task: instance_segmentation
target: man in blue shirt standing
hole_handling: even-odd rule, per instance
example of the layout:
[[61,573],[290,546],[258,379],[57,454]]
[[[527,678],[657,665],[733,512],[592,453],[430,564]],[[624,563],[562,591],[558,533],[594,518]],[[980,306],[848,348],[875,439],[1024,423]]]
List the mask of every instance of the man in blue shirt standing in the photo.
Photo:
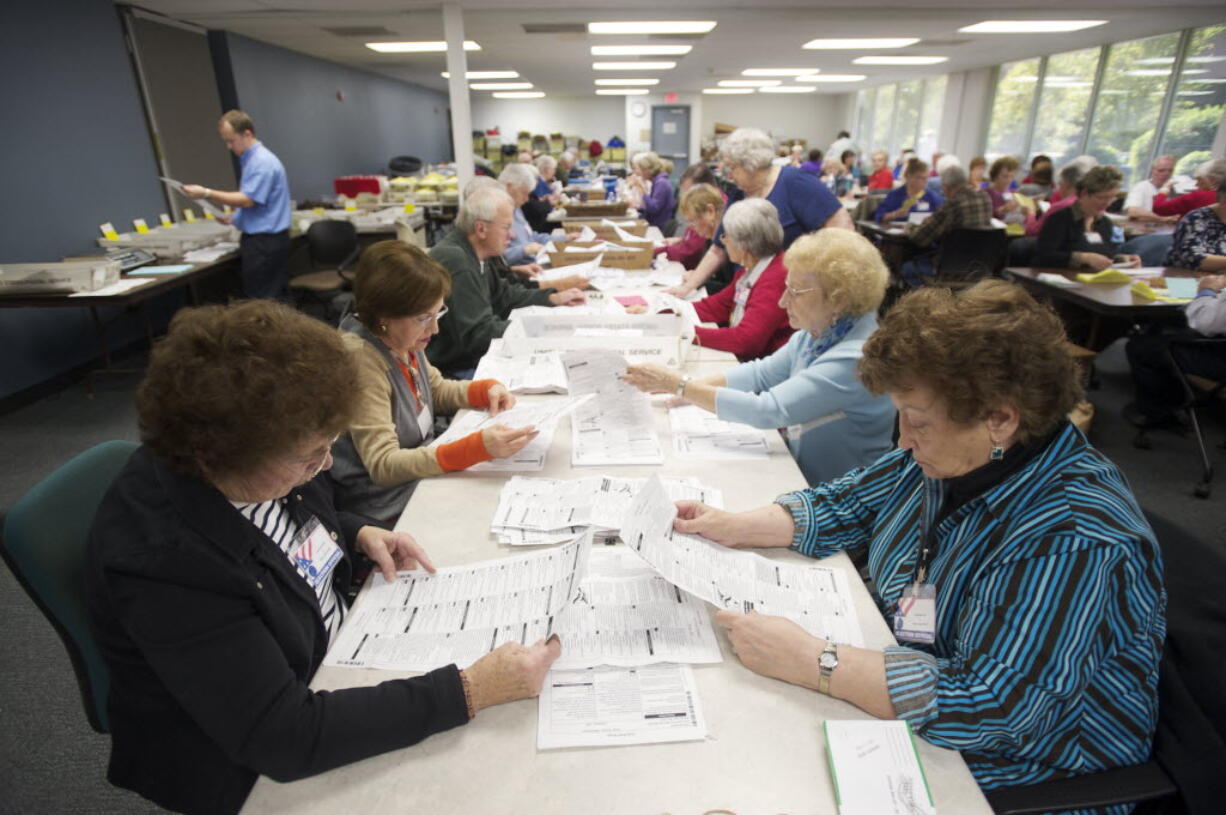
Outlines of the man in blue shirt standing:
[[240,244],[241,276],[245,295],[250,298],[283,299],[287,298],[290,212],[290,197],[286,174],[281,161],[256,138],[254,125],[249,115],[239,110],[230,110],[220,118],[219,133],[227,148],[239,157],[241,172],[240,191],[222,191],[191,184],[183,186],[188,197],[208,200],[236,208],[232,223],[243,233]]

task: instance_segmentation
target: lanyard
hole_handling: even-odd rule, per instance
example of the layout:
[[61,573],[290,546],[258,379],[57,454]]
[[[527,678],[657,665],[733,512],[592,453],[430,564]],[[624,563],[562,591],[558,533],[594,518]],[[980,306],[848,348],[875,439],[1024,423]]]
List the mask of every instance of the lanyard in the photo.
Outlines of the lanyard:
[[925,479],[923,505],[921,509],[919,552],[917,559],[914,584],[920,585],[925,582],[930,564],[937,548],[935,516],[941,506],[944,497],[940,482],[932,479]]

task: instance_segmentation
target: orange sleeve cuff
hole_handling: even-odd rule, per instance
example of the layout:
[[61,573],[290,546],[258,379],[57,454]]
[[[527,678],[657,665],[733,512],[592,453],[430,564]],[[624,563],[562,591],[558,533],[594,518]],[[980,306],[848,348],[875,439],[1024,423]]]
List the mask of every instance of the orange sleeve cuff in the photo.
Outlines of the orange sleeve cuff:
[[494,379],[473,380],[468,385],[467,398],[470,406],[476,408],[489,408],[489,391],[492,386],[499,383]]
[[451,472],[463,470],[491,458],[483,442],[482,433],[478,431],[453,442],[439,445],[436,451],[436,458],[441,469],[445,472]]

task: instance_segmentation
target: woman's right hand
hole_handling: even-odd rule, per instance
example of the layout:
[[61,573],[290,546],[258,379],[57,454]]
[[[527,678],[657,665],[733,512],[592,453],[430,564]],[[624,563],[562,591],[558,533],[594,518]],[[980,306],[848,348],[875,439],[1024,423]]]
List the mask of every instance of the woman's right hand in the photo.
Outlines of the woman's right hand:
[[482,441],[487,452],[494,458],[506,458],[520,451],[538,435],[538,431],[532,426],[514,429],[501,424],[482,429]]
[[1080,254],[1080,263],[1084,266],[1088,266],[1096,271],[1101,271],[1111,266],[1112,262],[1111,258],[1101,254],[1090,252],[1084,252]]
[[681,285],[665,288],[664,293],[674,296],[681,299],[686,299],[695,289],[689,287],[686,283],[679,284]]
[[505,643],[479,659],[464,671],[468,679],[473,711],[503,703],[538,696],[549,668],[561,653],[561,641],[555,635],[546,640],[541,640],[530,646],[514,643]]
[[716,543],[729,548],[782,548],[790,545],[794,530],[794,524],[790,513],[780,505],[774,503],[758,509],[735,513],[717,509],[698,501],[683,500],[675,503],[677,514],[673,522],[673,528],[682,533],[700,535]]

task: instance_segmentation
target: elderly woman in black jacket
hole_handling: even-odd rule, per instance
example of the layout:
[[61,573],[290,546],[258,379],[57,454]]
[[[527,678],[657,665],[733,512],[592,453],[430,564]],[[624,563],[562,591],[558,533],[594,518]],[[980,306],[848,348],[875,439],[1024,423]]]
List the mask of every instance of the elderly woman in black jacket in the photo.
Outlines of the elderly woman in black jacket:
[[108,779],[167,808],[190,813],[230,813],[238,810],[259,773],[285,782],[416,743],[427,736],[466,723],[481,707],[536,695],[560,644],[503,645],[464,670],[448,664],[419,677],[333,692],[314,692],[309,685],[344,617],[353,556],[365,555],[391,580],[398,569],[434,568],[411,536],[371,526],[333,508],[330,487],[321,473],[331,465],[330,445],[348,424],[358,376],[338,334],[323,324],[270,301],[254,301],[227,308],[213,306],[179,312],[165,340],[156,347],[137,398],[143,444],[119,475],[97,511],[89,543],[86,591],[96,638],[111,673],[108,708],[113,733]]
[[1114,236],[1114,225],[1106,215],[1106,210],[1118,195],[1123,176],[1117,168],[1109,165],[1101,165],[1086,172],[1077,183],[1077,200],[1072,205],[1049,216],[1038,235],[1033,265],[1037,267],[1053,267],[1097,271],[1105,269],[1115,263],[1134,265],[1139,263],[1138,256],[1117,254],[1119,245]]

